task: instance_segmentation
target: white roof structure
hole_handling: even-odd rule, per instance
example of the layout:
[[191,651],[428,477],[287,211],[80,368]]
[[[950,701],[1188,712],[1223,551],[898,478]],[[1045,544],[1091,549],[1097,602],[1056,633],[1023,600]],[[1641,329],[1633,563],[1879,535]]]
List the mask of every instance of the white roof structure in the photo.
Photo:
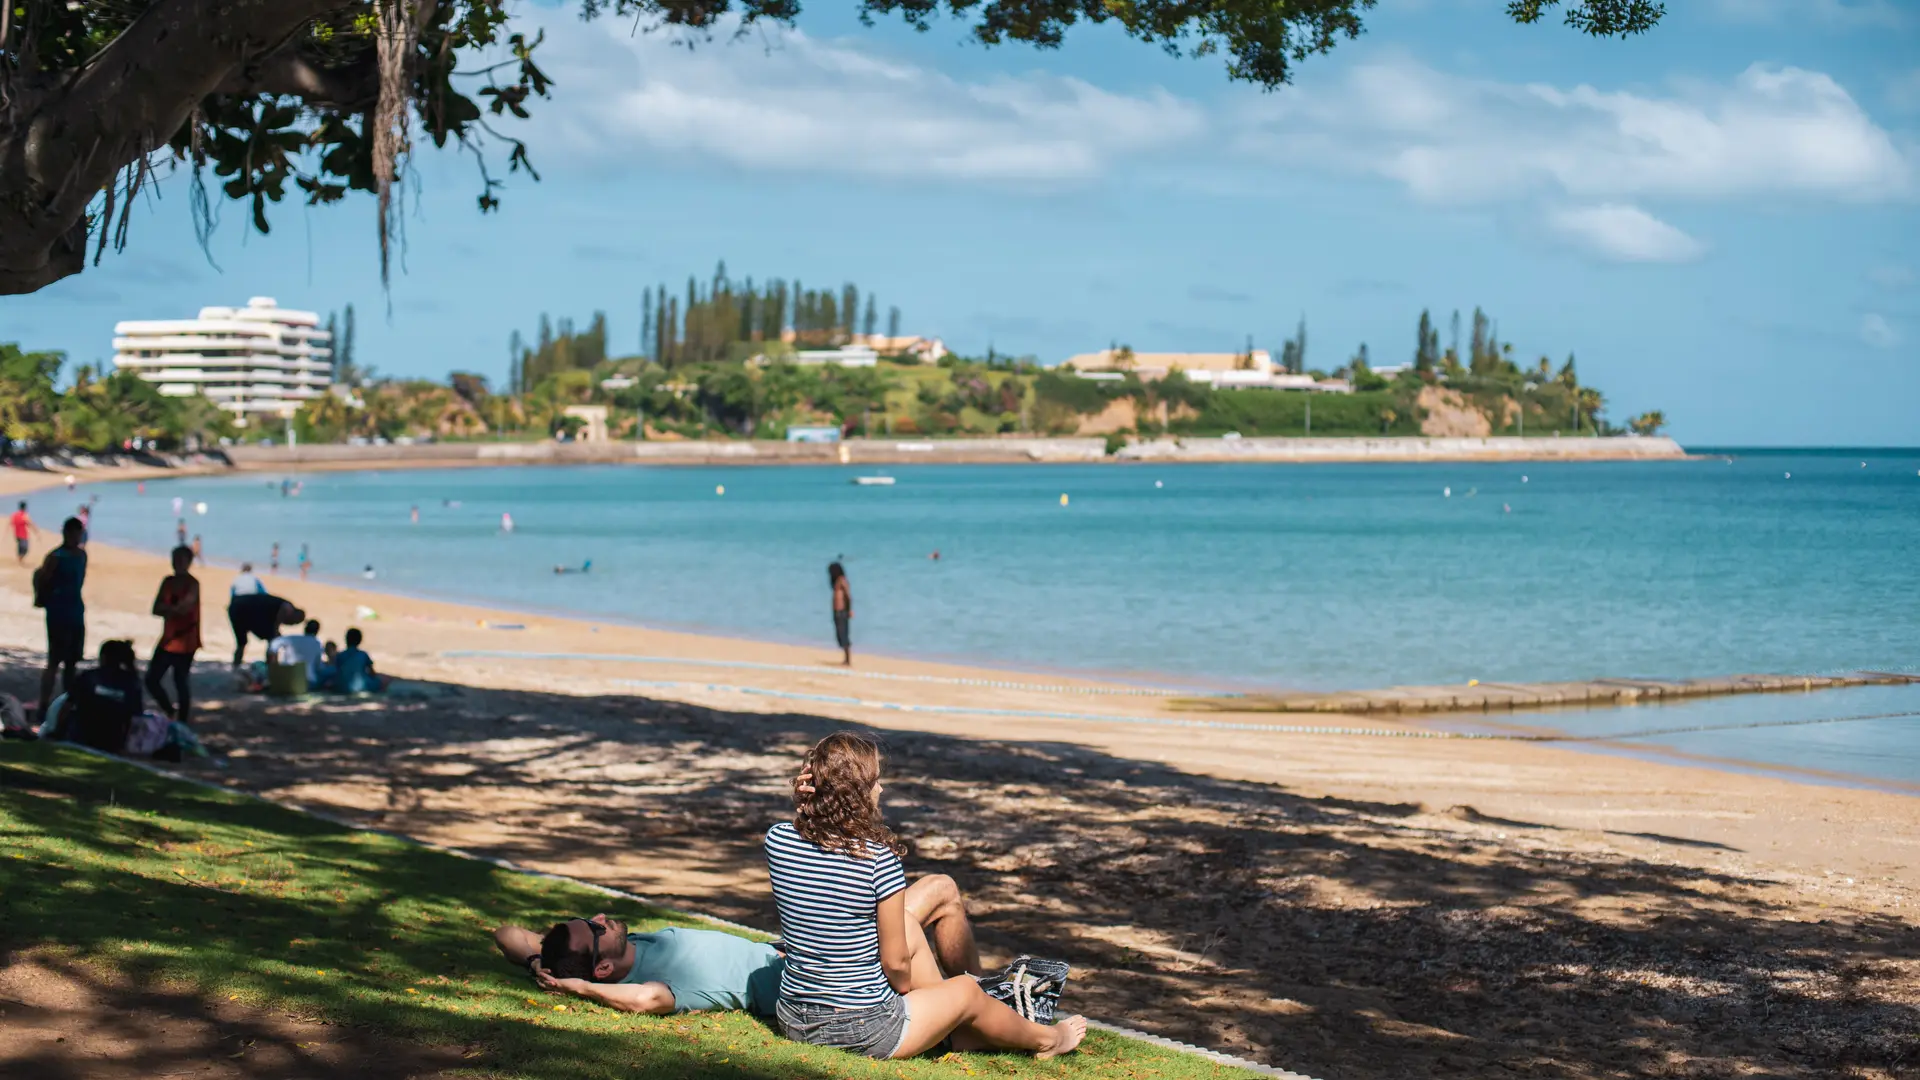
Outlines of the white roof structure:
[[1078,371],[1130,369],[1140,373],[1143,377],[1162,375],[1177,367],[1191,377],[1197,372],[1253,371],[1263,378],[1273,373],[1274,367],[1270,352],[1261,348],[1242,353],[1133,353],[1109,348],[1093,353],[1075,355],[1062,362],[1060,368]]
[[184,397],[202,394],[244,421],[251,416],[290,418],[304,402],[325,395],[332,381],[330,334],[318,328],[317,313],[279,308],[272,297],[252,297],[244,307],[204,307],[195,319],[126,321],[115,324],[114,365],[157,385],[162,395]]

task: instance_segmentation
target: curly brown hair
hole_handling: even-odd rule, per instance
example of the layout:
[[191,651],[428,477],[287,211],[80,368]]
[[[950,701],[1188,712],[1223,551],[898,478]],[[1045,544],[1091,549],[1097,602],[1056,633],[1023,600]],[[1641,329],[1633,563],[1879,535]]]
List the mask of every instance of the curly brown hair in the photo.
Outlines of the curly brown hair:
[[803,771],[811,774],[812,793],[801,793],[798,778],[794,782],[794,829],[800,836],[823,849],[858,859],[871,858],[869,843],[885,847],[896,855],[905,855],[905,845],[882,821],[871,794],[880,772],[880,749],[873,739],[851,732],[837,732],[817,742],[807,756]]

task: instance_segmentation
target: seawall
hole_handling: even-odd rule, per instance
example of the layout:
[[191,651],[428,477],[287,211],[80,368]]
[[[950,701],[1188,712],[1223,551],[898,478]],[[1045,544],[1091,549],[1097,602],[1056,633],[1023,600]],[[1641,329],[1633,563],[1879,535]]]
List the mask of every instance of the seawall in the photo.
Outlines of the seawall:
[[962,439],[852,439],[835,445],[765,441],[523,442],[379,445],[233,446],[225,452],[236,467],[249,470],[304,469],[418,468],[523,464],[627,463],[669,465],[762,464],[1054,463],[1125,462],[1184,463],[1245,462],[1298,463],[1326,462],[1569,461],[1682,460],[1689,455],[1668,437],[1486,438],[1182,438],[1137,442],[1109,455],[1101,438],[1010,437]]

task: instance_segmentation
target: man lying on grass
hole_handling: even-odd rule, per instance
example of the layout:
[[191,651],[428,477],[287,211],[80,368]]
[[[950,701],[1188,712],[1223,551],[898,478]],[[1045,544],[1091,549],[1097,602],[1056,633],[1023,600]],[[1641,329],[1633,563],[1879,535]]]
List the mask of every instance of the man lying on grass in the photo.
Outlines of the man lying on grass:
[[[555,923],[543,936],[516,925],[502,926],[493,933],[497,947],[511,963],[529,970],[538,985],[550,992],[571,994],[621,1011],[659,1015],[698,1010],[746,1010],[765,1017],[774,1015],[785,960],[777,947],[721,931],[669,928],[651,933],[632,933],[621,920],[601,914]],[[915,981],[937,986],[947,975],[984,974],[962,895],[954,881],[943,874],[920,878],[906,890],[907,934]]]

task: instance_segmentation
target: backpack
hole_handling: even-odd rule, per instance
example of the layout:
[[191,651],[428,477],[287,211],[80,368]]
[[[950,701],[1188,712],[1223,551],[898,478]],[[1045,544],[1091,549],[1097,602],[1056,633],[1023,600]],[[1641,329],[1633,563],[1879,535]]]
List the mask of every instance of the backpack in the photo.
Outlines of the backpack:
[[1009,964],[1002,974],[981,979],[980,985],[988,995],[1005,1004],[1023,1018],[1042,1025],[1051,1025],[1070,973],[1070,965],[1065,962],[1022,955]]

